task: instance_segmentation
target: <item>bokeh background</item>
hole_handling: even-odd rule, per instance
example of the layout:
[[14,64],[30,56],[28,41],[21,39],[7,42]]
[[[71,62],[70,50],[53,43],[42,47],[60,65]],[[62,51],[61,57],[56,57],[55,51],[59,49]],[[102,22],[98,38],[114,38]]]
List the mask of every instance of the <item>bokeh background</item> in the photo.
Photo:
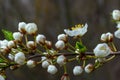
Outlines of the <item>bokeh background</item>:
[[[112,33],[116,30],[116,24],[112,21],[111,14],[112,10],[116,9],[120,9],[120,0],[0,0],[0,29],[5,29],[13,31],[17,31],[18,25],[18,23],[22,21],[27,22],[35,22],[38,26],[39,30],[38,32],[43,34],[46,35],[47,39],[53,41],[53,43],[57,41],[56,36],[61,33],[63,33],[63,29],[68,28],[75,25],[75,24],[84,23],[82,24],[88,23],[89,26],[87,34],[84,36],[83,41],[87,47],[89,51],[93,51],[92,50],[100,41],[99,39],[101,34],[104,33],[108,32],[108,31]],[[120,78],[120,56],[117,56],[116,58],[111,61],[107,63],[102,67],[90,74],[83,74],[80,76],[73,76],[72,71],[73,67],[79,64],[75,63],[69,63],[68,65],[68,69],[70,74],[71,80],[119,80]],[[63,71],[63,69],[59,68],[60,71],[55,75],[51,75],[46,72],[46,69],[41,68],[41,65],[38,65],[35,69],[30,69],[25,66],[24,66],[19,69],[12,71],[8,69],[6,72],[8,79],[6,80],[59,80],[62,75]],[[115,38],[114,40],[115,44],[120,51],[120,40],[119,40]],[[3,35],[1,31],[0,32],[0,39],[3,39]]]

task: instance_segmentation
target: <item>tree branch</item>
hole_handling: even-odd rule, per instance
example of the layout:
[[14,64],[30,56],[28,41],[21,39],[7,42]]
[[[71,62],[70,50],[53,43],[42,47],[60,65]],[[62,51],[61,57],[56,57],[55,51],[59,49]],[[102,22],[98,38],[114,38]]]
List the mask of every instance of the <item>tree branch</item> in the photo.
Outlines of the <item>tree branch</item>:
[[[73,54],[62,53],[59,53],[54,55],[55,56],[63,55],[66,56],[75,56],[80,54],[71,53]],[[46,55],[37,54],[29,57],[28,58],[28,59],[32,59],[38,57],[44,56]],[[116,52],[114,52],[110,53],[110,57],[112,55],[120,55],[120,51]],[[85,55],[94,55],[94,53],[92,52],[85,52]]]

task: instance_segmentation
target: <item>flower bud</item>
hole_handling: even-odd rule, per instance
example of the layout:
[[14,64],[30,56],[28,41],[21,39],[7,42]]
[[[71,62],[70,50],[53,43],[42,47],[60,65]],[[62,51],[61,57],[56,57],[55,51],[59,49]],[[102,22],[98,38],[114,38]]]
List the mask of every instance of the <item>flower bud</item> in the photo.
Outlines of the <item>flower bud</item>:
[[13,54],[9,54],[8,57],[10,60],[14,60],[14,55]]
[[35,61],[31,60],[28,60],[27,62],[27,66],[30,68],[32,68],[36,66],[36,65]]
[[13,35],[13,37],[16,41],[21,42],[22,40],[23,34],[22,34],[19,32],[14,32]]
[[49,65],[47,71],[48,73],[52,74],[56,74],[58,70],[57,70],[56,66],[52,65]]
[[106,34],[102,34],[101,37],[101,41],[106,42],[107,40],[107,35]]
[[100,57],[105,57],[109,55],[111,51],[107,44],[105,43],[100,43],[102,44],[98,44],[94,50],[93,49],[95,56]]
[[0,48],[2,48],[7,47],[8,43],[8,40],[2,40],[4,41],[0,41]]
[[28,23],[25,28],[25,29],[28,34],[32,34],[32,35],[36,34],[36,33],[38,29],[36,24],[34,23]]
[[64,41],[60,40],[56,42],[55,47],[59,50],[61,50],[65,48],[65,44]]
[[120,30],[118,28],[118,30],[114,32],[115,37],[120,39]]
[[113,10],[112,15],[113,19],[116,20],[120,20],[120,11],[118,10]]
[[45,40],[45,44],[48,49],[51,49],[52,47],[52,42],[50,41]]
[[46,37],[44,35],[40,34],[38,34],[36,38],[36,42],[39,44],[44,44],[45,43]]
[[75,66],[73,70],[73,74],[75,75],[79,75],[82,74],[83,70],[84,69],[80,66]]
[[63,34],[59,34],[57,38],[58,40],[62,40],[66,42],[67,40],[67,35]]
[[15,55],[14,61],[18,64],[21,65],[24,65],[25,61],[25,56],[23,52],[19,52],[16,54]]
[[68,74],[64,74],[61,78],[61,80],[70,80],[69,75]]
[[101,35],[101,41],[106,42],[112,42],[113,40],[113,34],[109,32],[107,33],[105,33]]
[[66,62],[66,57],[64,55],[60,55],[59,57],[58,55],[57,62],[60,66],[61,66],[65,64]]
[[36,47],[35,42],[33,41],[28,41],[27,44],[27,48],[34,50]]
[[7,46],[9,47],[7,48],[11,48],[10,49],[14,47],[15,47],[15,42],[13,41],[9,41]]
[[47,60],[42,62],[42,67],[44,68],[48,68],[48,67],[50,64]]
[[26,33],[25,26],[26,28],[26,23],[24,22],[19,22],[18,26],[18,30],[22,33],[24,33],[22,34]]
[[89,64],[85,66],[85,72],[87,73],[91,73],[94,69],[94,68],[93,64]]
[[0,76],[0,80],[5,80],[5,79],[1,74]]

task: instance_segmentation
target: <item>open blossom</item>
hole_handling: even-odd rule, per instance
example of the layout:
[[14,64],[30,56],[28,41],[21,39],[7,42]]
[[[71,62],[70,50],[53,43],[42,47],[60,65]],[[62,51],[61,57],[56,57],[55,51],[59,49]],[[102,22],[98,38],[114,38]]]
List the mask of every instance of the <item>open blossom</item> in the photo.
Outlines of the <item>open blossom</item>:
[[32,68],[36,66],[36,65],[35,61],[31,60],[28,60],[27,62],[27,66],[30,68]]
[[40,34],[39,33],[36,37],[36,42],[39,44],[44,44],[46,39],[46,37],[44,35]]
[[118,28],[118,30],[114,32],[115,37],[120,39],[120,30]]
[[73,70],[73,74],[75,75],[79,75],[83,72],[83,68],[80,66],[75,66]]
[[49,65],[47,71],[48,73],[53,74],[57,73],[58,70],[57,70],[56,66],[52,65]]
[[22,34],[19,32],[14,32],[13,34],[13,38],[17,41],[22,41],[23,34]]
[[27,32],[26,31],[25,28],[27,24],[24,22],[19,22],[18,26],[18,30],[23,33]]
[[5,80],[5,79],[1,74],[0,76],[0,80]]
[[15,54],[15,56],[14,60],[17,64],[22,65],[25,63],[25,56],[23,52],[19,52]]
[[84,70],[85,70],[86,73],[89,73],[93,71],[94,69],[94,68],[93,64],[90,64],[86,65]]
[[67,40],[67,35],[63,34],[59,34],[57,38],[58,40],[62,40],[66,42]]
[[56,42],[55,47],[59,50],[61,50],[65,48],[65,44],[64,41],[60,40]]
[[107,33],[103,33],[101,36],[101,41],[105,42],[110,41],[114,40],[113,39],[113,34],[109,32]]
[[36,33],[38,29],[36,24],[34,23],[28,23],[25,28],[25,29],[28,34],[35,34]]
[[95,56],[100,57],[105,57],[109,55],[111,51],[107,44],[105,43],[100,43],[102,44],[98,44],[94,50],[93,49]]
[[59,57],[58,55],[57,62],[58,64],[62,66],[63,65],[66,63],[65,59],[66,61],[66,57],[64,55],[60,55]]
[[112,15],[113,19],[116,20],[120,20],[120,11],[118,10],[113,10]]
[[74,25],[76,26],[71,29],[73,30],[65,29],[64,28],[64,32],[68,35],[72,37],[75,36],[80,36],[80,37],[84,35],[87,31],[88,26],[86,22],[86,24],[84,26],[79,24],[80,25]]

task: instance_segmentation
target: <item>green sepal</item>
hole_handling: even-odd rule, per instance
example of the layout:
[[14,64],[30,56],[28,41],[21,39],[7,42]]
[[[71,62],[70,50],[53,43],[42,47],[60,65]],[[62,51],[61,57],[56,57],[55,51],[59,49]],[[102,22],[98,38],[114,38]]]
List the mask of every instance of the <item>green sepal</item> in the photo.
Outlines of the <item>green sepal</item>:
[[82,53],[86,52],[87,49],[86,46],[85,46],[81,43],[80,42],[76,42],[76,44],[75,48],[78,49],[80,49],[78,50]]
[[4,35],[5,39],[9,40],[7,41],[13,40],[13,33],[10,31],[3,29],[2,30],[2,31]]

